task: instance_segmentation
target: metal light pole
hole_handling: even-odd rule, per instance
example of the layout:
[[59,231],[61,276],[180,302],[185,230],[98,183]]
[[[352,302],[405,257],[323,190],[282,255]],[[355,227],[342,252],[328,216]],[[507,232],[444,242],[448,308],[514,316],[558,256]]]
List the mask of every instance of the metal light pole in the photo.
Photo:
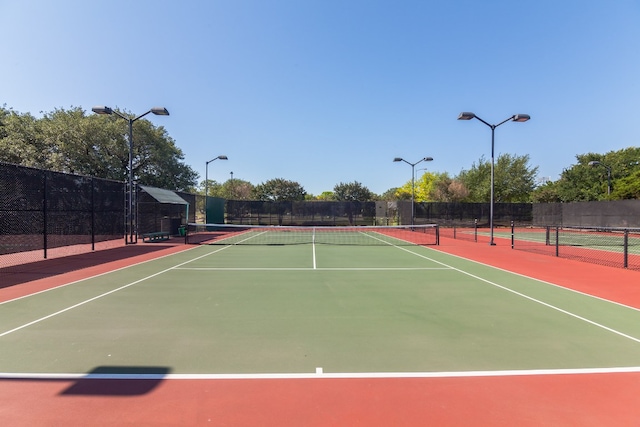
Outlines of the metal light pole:
[[150,113],[157,115],[169,116],[169,111],[163,107],[155,107],[144,113],[134,118],[126,116],[106,106],[95,106],[91,110],[97,114],[109,115],[114,114],[128,122],[129,156],[129,165],[127,197],[127,211],[125,225],[128,229],[125,235],[125,244],[133,244],[137,243],[136,215],[134,213],[134,202],[133,200],[135,191],[134,187],[133,164],[133,123]]
[[412,186],[411,209],[411,225],[414,226],[414,210],[415,188],[415,166],[420,163],[424,161],[431,161],[434,159],[431,157],[425,157],[419,160],[418,162],[412,163],[400,157],[397,157],[393,159],[394,162],[398,162],[402,161],[408,164],[412,167]]
[[611,167],[610,167],[599,161],[591,161],[587,164],[590,166],[600,166],[604,167],[607,171],[608,186],[607,189],[607,195],[610,195],[612,186],[611,183]]
[[471,112],[463,112],[458,115],[458,120],[470,120],[475,118],[491,128],[492,135],[491,140],[491,172],[490,195],[490,245],[495,245],[494,238],[494,228],[493,224],[494,210],[494,143],[495,128],[509,121],[520,122],[525,122],[529,120],[530,116],[526,114],[517,114],[512,116],[497,124],[491,124],[482,119]]
[[220,155],[206,162],[205,169],[205,223],[209,224],[208,223],[207,208],[208,194],[208,164],[214,161],[219,159],[222,160],[228,160],[227,156],[225,155]]

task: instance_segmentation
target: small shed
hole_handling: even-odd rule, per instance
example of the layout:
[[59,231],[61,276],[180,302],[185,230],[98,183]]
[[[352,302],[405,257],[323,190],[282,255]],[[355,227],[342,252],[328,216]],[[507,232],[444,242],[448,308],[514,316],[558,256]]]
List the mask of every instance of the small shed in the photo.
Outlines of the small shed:
[[172,235],[178,235],[180,227],[186,224],[189,217],[189,203],[176,193],[170,190],[147,186],[139,185],[137,204],[138,214],[138,234],[142,234],[163,231],[169,232]]

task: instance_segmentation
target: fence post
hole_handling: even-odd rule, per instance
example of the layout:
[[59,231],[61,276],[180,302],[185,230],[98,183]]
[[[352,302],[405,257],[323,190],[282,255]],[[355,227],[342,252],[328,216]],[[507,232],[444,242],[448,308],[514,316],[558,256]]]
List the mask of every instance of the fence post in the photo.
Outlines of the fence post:
[[546,226],[545,233],[545,245],[549,246],[550,244],[550,226]]
[[91,250],[94,251],[95,249],[95,188],[94,177],[90,177],[91,195]]
[[560,256],[559,255],[559,226],[556,226],[555,235],[555,241],[556,257]]
[[47,179],[48,173],[43,171],[43,232],[43,258],[46,259],[47,257],[48,235],[48,225],[47,220],[48,216],[47,205],[47,183],[48,185]]

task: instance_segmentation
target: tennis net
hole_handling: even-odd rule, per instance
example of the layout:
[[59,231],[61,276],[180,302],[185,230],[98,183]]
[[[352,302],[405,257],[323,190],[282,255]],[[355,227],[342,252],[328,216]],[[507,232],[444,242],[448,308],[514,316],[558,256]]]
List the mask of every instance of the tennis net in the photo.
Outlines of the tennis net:
[[190,223],[187,227],[185,242],[191,244],[228,245],[285,245],[308,244],[351,245],[439,245],[439,229],[437,224],[423,224],[411,226],[332,226],[321,227],[303,226],[272,226],[225,224],[200,224]]

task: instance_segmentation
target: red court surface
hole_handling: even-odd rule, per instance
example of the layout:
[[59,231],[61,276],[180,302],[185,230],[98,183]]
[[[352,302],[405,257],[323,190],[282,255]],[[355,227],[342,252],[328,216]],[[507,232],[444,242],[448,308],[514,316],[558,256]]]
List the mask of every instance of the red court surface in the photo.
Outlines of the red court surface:
[[[303,379],[214,379],[106,380],[94,379],[58,380],[0,379],[0,425],[14,426],[298,426],[640,426],[640,372],[625,373],[545,375],[507,375],[424,378],[369,378],[349,379],[316,377]],[[619,269],[512,250],[507,242],[497,241],[497,246],[443,238],[439,250],[635,307],[640,307],[640,272]],[[186,249],[184,245],[168,245],[162,249],[79,269],[0,289],[0,301],[10,299],[178,250]]]

